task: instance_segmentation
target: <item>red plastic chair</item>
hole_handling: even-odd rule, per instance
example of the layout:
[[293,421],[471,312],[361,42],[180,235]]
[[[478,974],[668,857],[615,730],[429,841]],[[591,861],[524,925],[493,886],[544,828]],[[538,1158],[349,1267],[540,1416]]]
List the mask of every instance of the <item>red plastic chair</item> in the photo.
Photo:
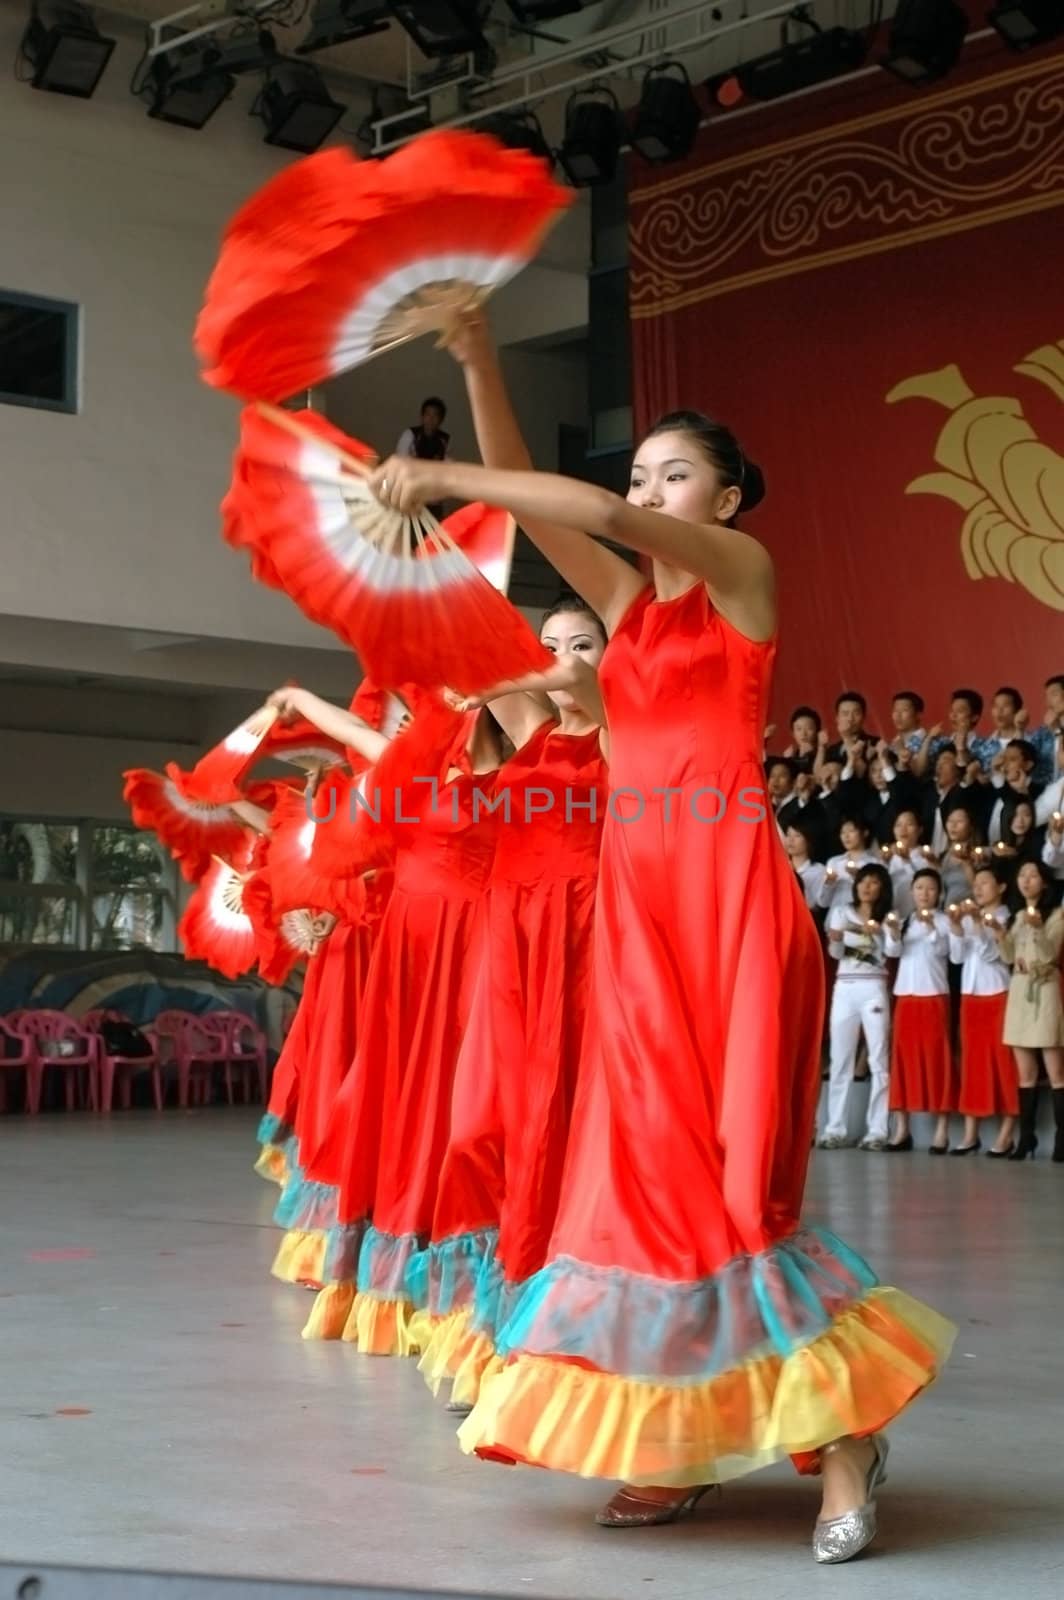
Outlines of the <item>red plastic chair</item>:
[[75,1109],[75,1099],[80,1095],[82,1106],[96,1109],[97,1067],[99,1048],[98,1037],[62,1012],[45,1009],[25,1011],[16,1022],[16,1032],[34,1041],[42,1077],[48,1070],[60,1070],[64,1075],[65,1104],[68,1111]]
[[221,1049],[225,1052],[224,1068],[226,1093],[229,1104],[234,1104],[233,1074],[234,1068],[241,1086],[243,1101],[250,1102],[253,1074],[257,1076],[260,1102],[266,1103],[269,1088],[266,1038],[259,1028],[243,1013],[233,1010],[207,1012],[202,1020],[207,1027],[219,1037]]
[[152,1091],[156,1109],[161,1111],[165,1102],[158,1042],[150,1026],[139,1030],[152,1046],[151,1054],[140,1056],[126,1056],[108,1051],[101,1030],[101,1024],[110,1021],[130,1025],[130,1019],[116,1009],[101,1009],[88,1012],[82,1018],[82,1025],[98,1036],[97,1110],[109,1114],[113,1107],[114,1088],[117,1081],[122,1109],[129,1109],[132,1101],[132,1083],[134,1078],[146,1072],[151,1074]]
[[7,1110],[7,1075],[12,1072],[23,1072],[25,1076],[25,1108],[28,1114],[37,1114],[39,1110],[43,1069],[33,1037],[19,1031],[12,1019],[26,1015],[20,1011],[7,1017],[0,1017],[0,1112]]

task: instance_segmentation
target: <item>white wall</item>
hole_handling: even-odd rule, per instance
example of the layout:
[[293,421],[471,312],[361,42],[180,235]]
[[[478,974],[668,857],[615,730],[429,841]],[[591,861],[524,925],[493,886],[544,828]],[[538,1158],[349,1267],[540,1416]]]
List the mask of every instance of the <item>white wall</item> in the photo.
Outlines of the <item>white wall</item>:
[[[236,422],[236,403],[199,383],[191,343],[193,325],[222,227],[239,202],[292,158],[261,143],[262,125],[246,116],[249,84],[200,133],[152,121],[127,89],[141,43],[123,35],[95,97],[87,102],[34,91],[8,77],[0,90],[0,285],[74,301],[83,307],[83,388],[81,413],[73,417],[0,406],[0,468],[4,491],[5,560],[0,564],[0,613],[291,645],[327,647],[334,641],[307,623],[286,600],[250,583],[245,566],[219,540],[217,506],[225,487]],[[512,292],[505,342],[572,325],[582,312],[583,277],[551,265],[535,268],[538,279]],[[435,360],[425,344],[375,366],[357,380],[366,396],[394,396],[390,414],[405,421],[411,397],[437,386],[420,376]],[[0,0],[0,60],[12,61],[28,13],[20,0]],[[579,217],[552,243],[551,262],[580,249]],[[549,374],[531,388],[554,395]],[[576,384],[564,407],[583,403]]]

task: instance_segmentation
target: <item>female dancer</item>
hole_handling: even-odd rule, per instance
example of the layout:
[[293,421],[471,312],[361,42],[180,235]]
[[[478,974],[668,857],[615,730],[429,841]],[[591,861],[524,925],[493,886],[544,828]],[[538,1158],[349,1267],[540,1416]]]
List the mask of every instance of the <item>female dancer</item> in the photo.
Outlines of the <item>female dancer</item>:
[[306,1174],[315,1212],[311,1225],[291,1237],[292,1265],[302,1278],[324,1284],[303,1335],[309,1338],[345,1338],[369,1354],[410,1354],[416,1349],[409,1324],[413,1308],[405,1285],[409,1264],[428,1239],[447,1141],[454,1073],[483,949],[482,901],[495,842],[494,814],[487,810],[502,749],[496,723],[486,712],[462,715],[430,702],[419,710],[409,734],[390,753],[402,809],[388,807],[393,777],[382,758],[372,778],[382,791],[382,827],[390,827],[396,849],[394,886],[384,913],[364,993],[363,1020],[352,1068],[337,1100],[329,1130]]
[[452,1409],[466,1409],[476,1396],[482,1371],[494,1354],[494,1329],[520,1285],[544,1264],[559,1196],[587,1004],[595,885],[606,798],[606,771],[600,748],[601,704],[594,675],[607,643],[602,624],[579,598],[569,595],[545,613],[540,635],[549,650],[583,675],[579,702],[569,690],[552,693],[554,712],[537,697],[513,694],[491,704],[517,748],[499,773],[496,799],[504,804],[487,899],[487,952],[457,1069],[449,1147],[440,1183],[431,1245],[414,1262],[408,1282],[412,1298],[425,1314],[417,1319],[423,1371],[432,1389],[452,1377]]
[[[601,1517],[611,1527],[673,1520],[710,1482],[738,1475],[789,1453],[823,1472],[824,1492],[813,1552],[823,1562],[849,1559],[875,1535],[874,1489],[882,1477],[886,1447],[877,1432],[932,1379],[952,1332],[936,1314],[888,1288],[840,1241],[798,1223],[819,1080],[823,967],[816,932],[768,814],[760,758],[776,632],[773,566],[763,547],[732,524],[763,497],[763,479],[727,429],[689,412],[664,418],[638,449],[627,501],[589,484],[547,475],[390,458],[370,478],[382,503],[407,512],[437,498],[481,499],[510,509],[547,556],[604,620],[610,640],[601,675],[609,722],[612,795],[603,834],[589,1012],[580,1092],[549,1262],[530,1282],[499,1339],[504,1356],[459,1435],[467,1450],[628,1481]],[[581,530],[588,527],[653,559],[653,583]],[[571,678],[563,664],[540,682],[564,688]],[[506,401],[495,367],[479,374]]]

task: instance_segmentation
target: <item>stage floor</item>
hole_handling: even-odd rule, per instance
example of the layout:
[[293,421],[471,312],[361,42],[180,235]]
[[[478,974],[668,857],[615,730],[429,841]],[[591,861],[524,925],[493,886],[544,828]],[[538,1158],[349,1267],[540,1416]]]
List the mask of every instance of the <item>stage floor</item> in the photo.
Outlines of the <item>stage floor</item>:
[[890,1483],[880,1493],[881,1535],[871,1554],[834,1579],[807,1552],[818,1491],[783,1466],[730,1487],[683,1526],[628,1532],[598,1530],[590,1521],[606,1487],[534,1471],[497,1468],[462,1457],[453,1440],[453,1421],[429,1395],[413,1363],[366,1359],[342,1344],[304,1344],[298,1336],[311,1296],[275,1282],[267,1274],[278,1236],[269,1219],[276,1191],[253,1174],[255,1116],[241,1111],[0,1120],[2,1191],[0,1558],[16,1560],[307,1579],[582,1600],[707,1600],[797,1600],[835,1586],[850,1596],[992,1597],[1022,1586],[1024,1600],[1060,1595],[1064,1581],[1059,1422],[1063,1388],[1064,1170],[1041,1158],[1033,1165],[842,1153],[816,1155],[807,1211],[866,1253],[883,1278],[931,1301],[960,1325],[955,1355],[941,1383],[894,1428]]

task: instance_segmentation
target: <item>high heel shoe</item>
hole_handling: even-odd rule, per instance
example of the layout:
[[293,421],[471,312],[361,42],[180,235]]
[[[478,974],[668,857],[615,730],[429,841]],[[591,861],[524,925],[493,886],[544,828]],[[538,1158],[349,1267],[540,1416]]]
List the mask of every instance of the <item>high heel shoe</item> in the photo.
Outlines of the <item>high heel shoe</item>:
[[690,1514],[705,1495],[712,1491],[720,1492],[719,1485],[708,1484],[678,1491],[675,1500],[663,1501],[643,1498],[634,1487],[623,1486],[595,1516],[596,1525],[607,1528],[627,1528],[666,1525],[677,1521],[683,1516]]
[[885,1144],[884,1149],[886,1153],[896,1153],[911,1152],[914,1146],[911,1134],[901,1139],[894,1142],[889,1142]]
[[[814,1559],[820,1564],[839,1564],[851,1560],[870,1545],[877,1533],[877,1517],[874,1491],[886,1478],[886,1465],[889,1447],[887,1439],[881,1435],[873,1435],[870,1440],[874,1450],[874,1457],[866,1477],[866,1498],[862,1506],[833,1518],[815,1523],[812,1545]],[[844,1447],[847,1441],[837,1441],[821,1448],[821,1456]]]
[[977,1138],[973,1144],[962,1146],[953,1147],[948,1153],[952,1156],[966,1156],[979,1151],[982,1149],[981,1139]]
[[937,1145],[932,1143],[928,1148],[928,1153],[934,1156],[946,1156],[949,1152],[949,1148],[948,1144]]
[[1038,1146],[1037,1136],[1033,1134],[1025,1137],[1021,1137],[1009,1155],[1008,1159],[1014,1161],[1023,1161],[1029,1156],[1033,1158]]
[[1011,1159],[1015,1148],[1015,1143],[1011,1142],[1003,1149],[991,1148],[985,1151],[986,1157],[992,1159]]
[[1014,1161],[1022,1161],[1029,1156],[1033,1157],[1037,1149],[1038,1141],[1035,1129],[1037,1124],[1038,1092],[1037,1086],[1021,1086],[1019,1090],[1019,1134],[1016,1145],[1009,1158]]

